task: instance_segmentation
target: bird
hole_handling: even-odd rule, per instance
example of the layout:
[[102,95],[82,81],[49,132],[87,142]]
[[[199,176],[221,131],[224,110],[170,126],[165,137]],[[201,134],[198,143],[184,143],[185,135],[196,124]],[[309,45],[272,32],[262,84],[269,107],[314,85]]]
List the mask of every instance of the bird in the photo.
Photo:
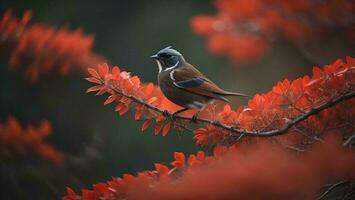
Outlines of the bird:
[[175,116],[179,113],[181,113],[190,109],[198,109],[198,111],[194,114],[193,119],[197,119],[198,113],[208,104],[216,100],[218,100],[230,103],[226,96],[233,96],[248,97],[248,95],[241,93],[230,92],[222,89],[208,78],[191,64],[187,62],[182,54],[170,46],[169,46],[160,50],[155,54],[149,57],[156,61],[158,68],[158,84],[164,96],[172,102],[182,107],[182,109],[176,111],[171,115]]

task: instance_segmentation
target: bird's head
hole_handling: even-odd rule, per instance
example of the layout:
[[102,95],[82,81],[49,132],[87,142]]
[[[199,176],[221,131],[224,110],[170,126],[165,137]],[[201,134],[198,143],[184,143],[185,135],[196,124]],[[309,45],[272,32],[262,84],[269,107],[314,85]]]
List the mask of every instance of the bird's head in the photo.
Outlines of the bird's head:
[[159,72],[161,72],[165,70],[170,69],[176,68],[182,65],[185,61],[185,60],[181,53],[176,50],[171,48],[171,46],[169,46],[159,51],[154,55],[153,55],[149,57],[155,60],[156,60],[159,68]]

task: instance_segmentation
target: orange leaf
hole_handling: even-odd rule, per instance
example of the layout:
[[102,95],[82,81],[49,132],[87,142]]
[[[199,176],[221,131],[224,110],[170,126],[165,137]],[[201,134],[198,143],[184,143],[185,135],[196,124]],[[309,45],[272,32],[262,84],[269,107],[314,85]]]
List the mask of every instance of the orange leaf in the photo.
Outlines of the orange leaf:
[[101,81],[98,79],[94,77],[89,77],[84,79],[86,80],[93,83],[100,84],[101,84]]
[[155,127],[154,131],[155,135],[158,135],[162,129],[163,127],[163,122],[158,122],[156,126]]
[[122,104],[123,105],[122,109],[119,110],[119,115],[121,116],[128,112],[130,107],[128,105]]
[[171,165],[179,168],[183,168],[185,165],[186,158],[184,154],[185,153],[179,152],[174,152],[174,156],[175,160],[169,164],[171,164]]
[[156,121],[157,123],[162,122],[165,118],[162,114],[160,117],[159,115],[156,119]]
[[142,126],[141,130],[144,131],[149,127],[152,121],[152,119],[149,119],[145,121]]
[[131,103],[132,101],[132,100],[126,97],[122,96],[121,100],[119,100],[123,103]]
[[116,95],[110,95],[106,100],[104,103],[104,105],[106,105],[110,104],[116,100]]
[[154,89],[154,84],[150,83],[148,83],[144,88],[143,92],[145,96],[149,96],[153,91]]
[[192,132],[195,134],[203,134],[207,133],[207,130],[204,128],[199,128],[195,130]]
[[119,80],[120,78],[120,70],[118,66],[114,66],[112,69],[112,74],[115,80]]
[[120,103],[116,105],[115,110],[117,112],[121,110],[123,108],[124,104]]
[[162,131],[162,136],[166,136],[169,131],[171,127],[171,123],[169,123],[171,122],[167,123],[164,127]]
[[154,165],[156,170],[157,171],[159,175],[168,175],[169,171],[169,168],[168,167],[164,165],[159,163],[155,163]]
[[102,89],[103,88],[105,87],[101,85],[95,85],[97,86],[93,86],[89,88],[88,88],[86,92],[88,93],[89,92],[98,91]]
[[100,77],[104,79],[109,71],[109,68],[107,64],[106,63],[102,65],[99,65],[98,68],[98,73],[100,76]]
[[102,88],[98,91],[96,95],[100,95],[104,94],[108,91],[107,88],[102,86]]
[[226,104],[224,107],[224,111],[227,115],[228,114],[231,112],[231,108],[229,104]]
[[136,111],[134,117],[135,120],[139,120],[141,117],[144,110],[144,107],[139,107]]
[[100,77],[96,70],[91,68],[88,68],[88,70],[89,74],[96,78],[100,79]]

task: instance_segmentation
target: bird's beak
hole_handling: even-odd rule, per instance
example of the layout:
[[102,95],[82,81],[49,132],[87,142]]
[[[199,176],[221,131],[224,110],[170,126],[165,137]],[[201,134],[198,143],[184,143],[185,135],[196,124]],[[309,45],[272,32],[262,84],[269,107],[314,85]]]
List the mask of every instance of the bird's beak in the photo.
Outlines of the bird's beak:
[[159,59],[159,56],[155,54],[155,55],[150,56],[150,58],[155,59],[155,60]]

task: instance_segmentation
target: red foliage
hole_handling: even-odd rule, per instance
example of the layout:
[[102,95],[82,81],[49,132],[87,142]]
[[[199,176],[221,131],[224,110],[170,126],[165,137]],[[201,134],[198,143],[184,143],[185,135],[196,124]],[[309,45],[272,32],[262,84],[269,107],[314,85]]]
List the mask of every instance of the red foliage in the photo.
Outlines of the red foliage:
[[33,152],[39,155],[39,156],[56,164],[61,164],[63,160],[63,155],[57,150],[43,140],[50,135],[52,131],[52,128],[49,122],[45,120],[42,121],[40,125],[36,128],[30,125],[25,129],[24,129],[14,117],[9,117],[5,123],[0,124],[0,152],[2,156],[26,155]]
[[[347,57],[345,62],[338,60],[331,64],[325,66],[323,70],[317,67],[313,68],[313,77],[306,76],[292,81],[287,80],[280,82],[269,92],[265,94],[258,94],[248,102],[248,107],[234,110],[228,105],[217,115],[210,116],[213,120],[228,126],[247,131],[256,131],[254,137],[240,137],[244,134],[237,134],[227,129],[222,128],[213,123],[208,123],[205,128],[199,128],[194,131],[197,144],[206,145],[212,143],[227,144],[231,147],[217,146],[214,150],[214,156],[207,156],[201,151],[194,155],[187,157],[182,152],[175,152],[171,168],[159,163],[155,163],[155,170],[147,170],[139,173],[135,176],[125,174],[122,178],[113,178],[110,182],[95,184],[93,190],[82,190],[82,196],[77,195],[72,189],[68,188],[68,194],[62,200],[94,200],[102,198],[114,200],[119,199],[263,199],[313,199],[318,191],[326,182],[342,179],[355,178],[355,156],[353,151],[348,151],[338,145],[336,138],[349,139],[354,130],[354,98],[344,101],[327,109],[316,111],[318,107],[352,91],[355,84],[354,72],[355,68],[355,58]],[[169,119],[157,109],[176,110],[172,104],[166,104],[166,100],[155,86],[148,84],[142,85],[138,77],[134,76],[114,66],[111,71],[107,65],[100,65],[97,70],[89,69],[91,77],[86,79],[98,85],[89,88],[87,92],[96,91],[100,95],[106,93],[111,94],[104,104],[117,102],[116,111],[120,114],[125,114],[132,106],[137,108],[135,120],[143,116],[149,119],[142,125],[144,130],[150,125],[153,118],[157,123],[154,133],[159,134],[169,123],[187,125],[175,119]],[[267,139],[258,138],[257,134],[269,130],[281,129],[289,122],[309,112],[314,112],[312,116],[297,124],[285,134],[278,137],[271,137]],[[298,155],[285,151],[284,147],[303,152],[307,144],[315,144],[318,140],[323,142],[307,147],[307,153]],[[215,113],[214,107],[208,107],[210,113]],[[294,147],[289,145],[298,145],[303,148]],[[236,135],[239,140],[235,140]]]
[[92,52],[94,37],[91,35],[84,35],[81,29],[79,29],[72,31],[65,28],[56,29],[43,24],[27,25],[31,17],[30,11],[25,13],[20,20],[13,18],[10,11],[7,11],[0,22],[0,34],[1,38],[0,43],[0,47],[4,46],[12,50],[9,63],[10,69],[16,69],[22,66],[27,66],[25,73],[26,77],[30,79],[33,82],[38,80],[40,74],[45,74],[55,69],[58,70],[61,75],[66,75],[72,70],[77,70],[81,71],[87,67],[85,66],[93,66],[104,61],[102,57]]
[[[248,102],[248,108],[240,107],[233,111],[230,106],[226,105],[223,111],[216,115],[206,115],[209,119],[218,121],[223,124],[243,130],[252,131],[267,131],[281,128],[290,121],[334,98],[340,96],[351,89],[354,85],[355,58],[347,57],[345,62],[339,59],[332,64],[324,66],[323,70],[317,67],[313,68],[313,77],[305,76],[290,82],[286,79],[273,87],[272,91],[265,94],[258,94]],[[142,84],[137,76],[131,76],[129,72],[122,71],[116,66],[110,71],[108,65],[100,65],[97,71],[93,69],[89,69],[91,77],[86,80],[98,84],[86,90],[89,92],[96,91],[100,95],[107,93],[111,94],[107,99],[104,104],[116,103],[115,111],[122,115],[126,113],[132,106],[136,108],[135,119],[140,119],[142,115],[148,120],[142,125],[142,130],[146,130],[154,118],[156,122],[154,133],[158,135],[161,131],[164,136],[169,131],[171,118],[163,116],[164,114],[148,108],[147,105],[152,105],[161,110],[175,111],[178,107],[167,100],[156,86],[151,83],[147,84]],[[298,129],[295,133],[284,137],[292,137],[292,140],[288,139],[286,141],[290,144],[306,144],[311,143],[314,137],[320,137],[337,128],[346,137],[355,130],[351,126],[354,122],[353,112],[355,114],[354,99],[343,102],[335,107],[323,111],[315,117],[311,117],[299,124]],[[211,124],[209,124],[204,128],[199,128],[194,131],[196,140],[198,144],[205,145],[212,143],[233,143],[234,138],[239,135]],[[175,128],[185,127],[187,122],[175,120],[173,124]],[[212,105],[204,110],[209,113],[218,113]],[[133,100],[129,97],[137,98],[139,102]],[[295,134],[300,131],[301,129],[303,134]],[[283,135],[278,139],[283,139]]]
[[155,170],[140,172],[136,176],[125,175],[121,178],[113,178],[110,182],[95,184],[93,190],[82,190],[82,196],[78,196],[74,191],[68,188],[68,194],[62,200],[96,200],[104,198],[108,200],[129,199],[135,200],[144,199],[187,199],[249,199],[253,200],[262,199],[313,199],[323,183],[343,178],[355,178],[355,153],[340,148],[334,140],[328,140],[315,148],[308,155],[296,156],[270,144],[245,146],[241,148],[216,148],[213,156],[206,156],[201,152],[190,156],[187,163],[184,154],[175,152],[175,161],[171,164],[175,167],[170,170],[167,166],[157,163],[155,165]]
[[119,70],[119,67],[115,66],[110,70],[107,64],[99,65],[97,71],[93,69],[89,68],[89,72],[92,77],[87,78],[85,79],[98,85],[90,87],[86,92],[97,92],[98,96],[107,93],[111,94],[104,103],[105,106],[112,103],[116,103],[115,110],[119,115],[123,115],[129,111],[133,107],[137,108],[134,116],[135,120],[139,120],[143,115],[146,119],[142,126],[142,130],[146,130],[151,125],[152,119],[155,119],[156,124],[154,132],[157,134],[162,133],[163,137],[167,134],[171,126],[169,120],[162,114],[149,109],[145,106],[136,102],[126,96],[130,96],[140,100],[145,103],[155,106],[160,109],[170,111],[175,111],[181,108],[171,102],[163,95],[158,86],[156,86],[152,83],[142,84],[137,76],[133,76],[128,72]]
[[[194,32],[207,38],[210,51],[216,54],[224,54],[232,58],[235,62],[242,63],[254,61],[262,57],[268,49],[269,43],[280,37],[295,42],[311,40],[317,40],[319,36],[332,30],[348,32],[353,33],[354,20],[352,18],[355,9],[355,5],[353,1],[339,0],[311,1],[301,0],[295,1],[273,0],[215,0],[215,5],[217,12],[214,16],[202,15],[197,16],[191,19],[191,26]],[[350,41],[353,34],[350,34]]]
[[[265,94],[256,94],[248,103],[248,107],[245,108],[241,107],[233,111],[228,104],[220,114],[214,119],[224,124],[244,130],[253,131],[265,131],[279,129],[285,126],[288,122],[317,107],[353,89],[355,82],[355,58],[347,57],[345,62],[339,59],[332,64],[324,66],[323,70],[317,67],[313,67],[313,77],[305,76],[292,81],[285,80],[276,84],[271,91]],[[345,137],[354,132],[354,128],[351,124],[355,124],[354,117],[355,109],[354,105],[355,99],[351,99],[328,109],[324,110],[315,116],[310,117],[300,124],[288,134],[279,138],[290,144],[304,145],[312,142],[314,137],[322,137],[336,130]],[[194,131],[198,144],[205,145],[209,143],[216,143],[225,142],[233,138],[233,134],[228,131],[213,126],[209,124],[206,128],[201,128]]]

